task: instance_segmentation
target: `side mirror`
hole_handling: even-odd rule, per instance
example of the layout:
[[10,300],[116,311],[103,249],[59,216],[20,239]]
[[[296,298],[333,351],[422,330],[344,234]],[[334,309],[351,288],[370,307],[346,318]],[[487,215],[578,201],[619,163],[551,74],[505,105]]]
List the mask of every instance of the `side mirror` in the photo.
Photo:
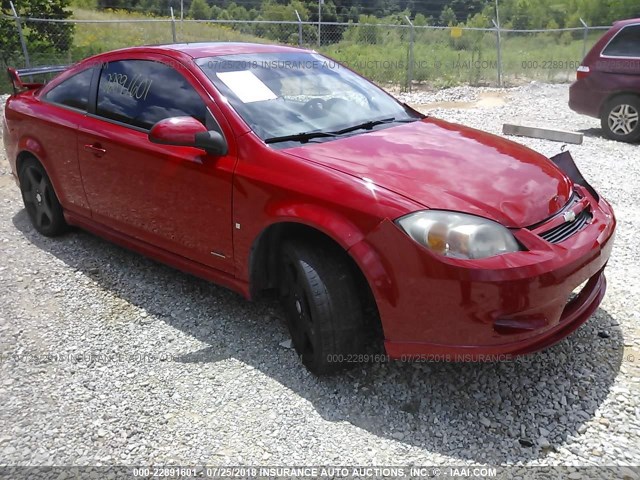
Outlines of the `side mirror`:
[[196,133],[195,136],[195,146],[204,150],[211,155],[220,156],[225,156],[228,152],[228,146],[226,141],[220,133],[214,130]]
[[228,150],[227,144],[224,138],[219,132],[213,131],[207,131],[206,127],[199,121],[192,117],[186,116],[182,116],[163,119],[155,124],[149,132],[148,137],[152,143],[168,145],[193,147],[202,149],[213,155],[221,156],[226,154]]

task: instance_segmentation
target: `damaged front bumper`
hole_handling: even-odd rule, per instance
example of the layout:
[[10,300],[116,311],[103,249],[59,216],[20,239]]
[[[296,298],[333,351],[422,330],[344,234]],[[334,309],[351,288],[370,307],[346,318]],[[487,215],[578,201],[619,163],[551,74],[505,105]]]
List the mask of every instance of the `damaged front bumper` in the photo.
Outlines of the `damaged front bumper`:
[[[513,229],[513,233],[525,250],[477,260],[444,259],[411,239],[390,220],[383,222],[352,250],[371,264],[365,269],[377,303],[383,327],[387,354],[392,358],[440,357],[464,361],[485,360],[500,355],[522,355],[548,347],[561,340],[575,330],[595,312],[605,293],[606,285],[604,270],[612,251],[616,222],[612,209],[581,176],[568,152],[553,158],[574,182],[575,198],[569,210],[563,211],[534,228]],[[572,224],[579,217],[584,223],[574,230],[558,237],[557,232],[567,230],[563,224]],[[587,283],[577,296],[572,293],[579,285]],[[545,232],[552,232],[554,237],[545,238]]]

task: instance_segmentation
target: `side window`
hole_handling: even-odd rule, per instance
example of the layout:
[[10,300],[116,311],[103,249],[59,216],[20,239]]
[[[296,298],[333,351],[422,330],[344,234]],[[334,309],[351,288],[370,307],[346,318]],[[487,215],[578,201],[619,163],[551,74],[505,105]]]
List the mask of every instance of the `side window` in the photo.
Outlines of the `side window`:
[[608,45],[603,52],[603,55],[615,57],[636,57],[640,58],[640,25],[626,26],[621,30],[618,33]]
[[66,106],[80,110],[87,111],[89,100],[90,88],[92,77],[94,72],[94,68],[90,68],[74,75],[61,83],[52,89],[46,94],[45,99],[50,102]]
[[202,98],[179,72],[168,66],[158,62],[142,60],[124,60],[109,63],[103,67],[100,77],[97,99],[97,115],[148,130],[157,122],[166,118],[178,116],[191,116],[206,124],[206,107]]

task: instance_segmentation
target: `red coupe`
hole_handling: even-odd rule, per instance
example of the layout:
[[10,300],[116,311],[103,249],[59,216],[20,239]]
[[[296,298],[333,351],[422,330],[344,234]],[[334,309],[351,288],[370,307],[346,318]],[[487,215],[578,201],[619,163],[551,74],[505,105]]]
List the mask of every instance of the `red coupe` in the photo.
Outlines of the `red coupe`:
[[[251,299],[270,291],[280,295],[294,346],[305,365],[317,374],[376,358],[458,360],[489,360],[533,352],[558,342],[588,319],[605,295],[604,269],[611,252],[616,222],[611,208],[581,176],[568,152],[550,159],[513,142],[486,133],[419,114],[347,68],[312,51],[280,46],[225,43],[199,43],[129,48],[95,56],[68,68],[47,84],[25,83],[21,79],[60,68],[9,70],[16,90],[6,104],[4,143],[30,219],[38,233],[52,237],[75,225],[187,272],[221,284]],[[386,356],[371,347],[383,339]]]

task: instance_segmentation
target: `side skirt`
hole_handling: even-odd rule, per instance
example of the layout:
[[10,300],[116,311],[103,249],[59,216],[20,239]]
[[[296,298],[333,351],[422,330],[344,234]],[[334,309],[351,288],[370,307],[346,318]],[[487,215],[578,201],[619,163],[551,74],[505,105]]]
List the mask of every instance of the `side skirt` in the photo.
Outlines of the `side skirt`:
[[83,216],[64,210],[64,216],[67,223],[87,231],[118,245],[141,254],[159,262],[170,266],[184,272],[209,281],[238,293],[248,299],[250,298],[249,289],[249,284],[223,272],[193,261],[160,248],[116,231]]

